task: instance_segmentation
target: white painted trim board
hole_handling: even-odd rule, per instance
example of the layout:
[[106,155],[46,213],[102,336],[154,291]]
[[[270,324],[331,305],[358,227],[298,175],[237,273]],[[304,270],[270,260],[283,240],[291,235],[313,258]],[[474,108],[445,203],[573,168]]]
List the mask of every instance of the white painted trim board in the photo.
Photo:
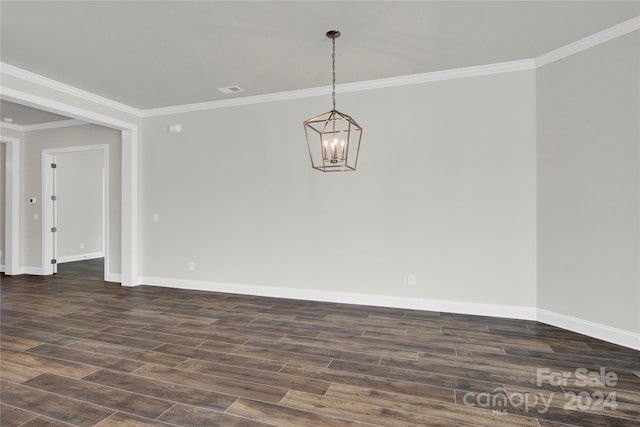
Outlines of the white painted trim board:
[[12,275],[19,274],[20,254],[20,205],[22,197],[20,192],[21,160],[21,146],[20,139],[6,136],[0,136],[0,141],[6,145],[6,154],[5,163],[6,167],[5,194],[5,228],[5,240],[4,257],[4,267],[3,271],[8,275]]
[[473,315],[536,321],[547,324],[634,349],[640,350],[640,335],[628,331],[533,307],[505,305],[446,300],[402,297],[317,290],[253,285],[165,278],[144,276],[140,278],[140,282],[145,285],[212,292],[218,292],[279,298],[362,305]]
[[[57,257],[57,264],[67,263],[92,259],[96,259],[104,257],[104,253],[100,252],[94,253],[88,253],[73,255],[65,256],[61,256]],[[107,276],[105,273],[105,279]]]

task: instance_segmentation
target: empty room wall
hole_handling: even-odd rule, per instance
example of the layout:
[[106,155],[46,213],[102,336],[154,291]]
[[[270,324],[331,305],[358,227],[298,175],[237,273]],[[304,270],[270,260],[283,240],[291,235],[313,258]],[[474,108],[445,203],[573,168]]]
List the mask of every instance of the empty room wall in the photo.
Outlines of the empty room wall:
[[[337,95],[338,109],[352,115],[365,130],[359,168],[355,173],[324,174],[310,168],[302,121],[330,109],[330,96],[294,100],[148,118],[144,120],[141,150],[141,272],[144,283],[186,284],[211,289],[236,289],[234,285],[256,285],[250,290],[260,293],[260,287],[279,287],[291,290],[283,295],[299,295],[300,290],[334,293],[354,293],[362,303],[367,295],[398,297],[413,301],[433,299],[528,307],[536,305],[535,166],[535,71],[523,71]],[[167,133],[169,124],[182,124],[182,134]],[[407,286],[407,274],[417,275],[417,286]]]
[[542,309],[637,334],[640,330],[640,167],[639,162],[640,128],[640,32],[636,31],[538,69],[537,76],[538,106],[538,306]]

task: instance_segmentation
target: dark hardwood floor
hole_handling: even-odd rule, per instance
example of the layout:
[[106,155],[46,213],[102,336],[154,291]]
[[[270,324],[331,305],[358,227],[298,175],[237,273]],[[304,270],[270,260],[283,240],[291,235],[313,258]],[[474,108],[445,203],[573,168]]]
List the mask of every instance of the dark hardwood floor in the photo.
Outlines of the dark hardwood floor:
[[640,352],[535,322],[453,314],[190,291],[148,286],[129,288],[103,282],[101,260],[59,265],[59,273],[53,277],[1,276],[1,426],[297,426],[336,426],[340,425],[425,426],[623,426],[640,425]]

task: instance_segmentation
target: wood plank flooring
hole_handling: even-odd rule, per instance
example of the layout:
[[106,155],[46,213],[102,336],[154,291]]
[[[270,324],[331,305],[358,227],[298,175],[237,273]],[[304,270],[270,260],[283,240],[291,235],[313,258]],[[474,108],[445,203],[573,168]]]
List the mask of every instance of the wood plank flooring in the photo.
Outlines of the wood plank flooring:
[[59,265],[59,273],[52,277],[26,276],[1,276],[0,426],[362,426],[623,426],[640,425],[640,352],[535,322],[463,315],[180,290],[149,286],[129,288],[102,281],[102,259]]

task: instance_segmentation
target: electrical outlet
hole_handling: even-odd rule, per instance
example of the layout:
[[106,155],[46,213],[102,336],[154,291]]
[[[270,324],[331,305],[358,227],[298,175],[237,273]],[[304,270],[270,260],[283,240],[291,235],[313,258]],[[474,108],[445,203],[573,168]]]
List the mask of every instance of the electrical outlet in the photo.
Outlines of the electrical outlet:
[[80,245],[79,243],[80,249],[84,249],[85,245],[84,243],[80,243]]
[[193,261],[188,263],[188,270],[191,271],[195,271],[195,261],[194,263]]
[[38,221],[39,220],[39,216],[38,213],[34,213],[33,215],[33,219],[34,221]]
[[153,222],[159,222],[159,215],[158,213],[154,213],[153,212],[152,217]]
[[410,274],[409,274],[407,278],[407,282],[408,286],[416,286],[416,275]]

